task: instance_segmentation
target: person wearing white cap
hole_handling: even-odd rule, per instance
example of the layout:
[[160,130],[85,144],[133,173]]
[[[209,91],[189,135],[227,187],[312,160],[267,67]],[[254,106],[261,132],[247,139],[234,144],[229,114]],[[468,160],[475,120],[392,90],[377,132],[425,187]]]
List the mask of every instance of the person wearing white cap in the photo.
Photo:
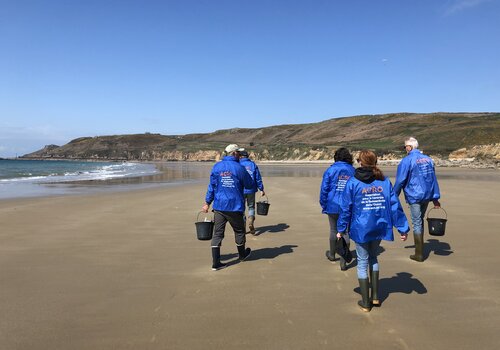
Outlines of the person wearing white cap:
[[244,247],[246,243],[245,232],[244,213],[245,209],[244,196],[244,188],[251,189],[253,186],[253,180],[243,166],[239,162],[240,152],[245,150],[234,144],[230,144],[225,149],[226,156],[219,162],[214,165],[212,169],[205,199],[205,203],[202,207],[202,211],[207,212],[213,201],[213,206],[215,226],[213,237],[211,242],[212,256],[213,261],[212,270],[216,271],[226,267],[226,264],[222,263],[220,259],[220,249],[224,235],[226,223],[228,222],[233,229],[240,260],[244,262],[250,255],[252,249]]
[[415,255],[410,255],[410,259],[419,262],[424,262],[423,242],[424,226],[424,219],[427,208],[430,201],[434,203],[434,208],[440,208],[440,191],[435,172],[435,166],[433,161],[429,156],[425,155],[418,149],[419,145],[418,141],[414,137],[410,137],[405,140],[405,149],[408,155],[398,165],[394,190],[397,196],[403,189],[406,201],[409,205],[413,228],[413,233],[415,245]]

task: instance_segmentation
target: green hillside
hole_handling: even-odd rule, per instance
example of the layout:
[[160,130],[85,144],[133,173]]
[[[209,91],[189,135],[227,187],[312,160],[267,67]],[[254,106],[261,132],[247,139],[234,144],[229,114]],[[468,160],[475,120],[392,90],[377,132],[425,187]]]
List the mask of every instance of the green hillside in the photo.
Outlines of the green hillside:
[[50,145],[41,150],[24,156],[28,158],[130,159],[145,160],[171,159],[180,160],[207,160],[221,152],[228,143],[237,143],[251,150],[261,159],[312,159],[330,159],[333,151],[340,146],[347,147],[354,151],[366,148],[374,150],[380,154],[389,153],[403,153],[402,147],[405,137],[414,136],[419,140],[422,149],[431,154],[444,156],[457,149],[500,142],[500,113],[434,113],[430,114],[398,113],[399,114],[366,115],[331,119],[317,123],[282,125],[260,128],[235,128],[200,134],[174,135],[147,134],[88,137],[78,138],[62,146]]

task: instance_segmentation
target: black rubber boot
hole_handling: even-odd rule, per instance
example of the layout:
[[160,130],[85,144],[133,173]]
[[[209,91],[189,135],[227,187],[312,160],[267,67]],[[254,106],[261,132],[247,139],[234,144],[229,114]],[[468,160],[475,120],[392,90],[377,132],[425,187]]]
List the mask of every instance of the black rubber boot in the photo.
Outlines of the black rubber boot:
[[256,216],[249,216],[248,220],[249,226],[249,233],[251,233],[253,235],[257,234],[256,233],[254,225],[255,217]]
[[370,312],[372,307],[371,303],[369,299],[369,282],[368,278],[364,279],[358,279],[359,284],[361,292],[362,300],[358,301],[358,304],[362,311],[369,312]]
[[413,237],[414,235],[415,249],[415,253],[414,255],[410,255],[410,259],[411,259],[418,262],[422,262],[424,261],[423,254],[423,233],[421,234],[415,234],[414,232]]
[[240,245],[242,246],[237,246],[240,261],[244,261],[245,260],[249,257],[251,253],[251,249],[249,248],[245,248],[245,245]]
[[371,298],[372,306],[377,307],[381,305],[380,301],[378,297],[379,279],[379,271],[371,271],[370,275],[371,281]]
[[215,271],[222,269],[226,267],[226,264],[220,262],[220,247],[212,247],[212,255],[213,261],[212,270]]
[[332,262],[336,261],[335,260],[335,256],[336,244],[337,240],[330,240],[330,250],[327,250],[325,254],[328,260]]

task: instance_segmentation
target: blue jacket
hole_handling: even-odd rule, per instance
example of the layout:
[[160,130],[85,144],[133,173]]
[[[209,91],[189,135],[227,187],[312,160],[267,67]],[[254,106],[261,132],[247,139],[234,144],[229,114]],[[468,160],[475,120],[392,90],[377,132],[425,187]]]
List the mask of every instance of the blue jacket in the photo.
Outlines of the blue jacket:
[[253,184],[253,180],[243,166],[241,166],[237,158],[230,156],[226,156],[219,162],[214,165],[211,172],[210,179],[205,200],[209,206],[213,201],[213,209],[219,211],[242,212],[245,210],[244,201],[244,188],[252,189]]
[[245,188],[244,190],[244,194],[249,194],[257,192],[257,190],[264,191],[264,186],[263,184],[261,175],[258,167],[253,161],[248,158],[245,157],[240,159],[240,164],[245,167],[245,168],[251,177],[253,181],[253,185],[252,189],[249,189]]
[[342,161],[338,161],[333,164],[324,172],[320,192],[320,196],[319,201],[322,209],[322,213],[331,214],[338,214],[340,211],[340,200],[346,184],[350,177],[354,176],[355,168],[350,164]]
[[337,224],[338,232],[345,233],[349,224],[350,230],[349,235],[351,239],[357,243],[364,243],[376,240],[385,240],[394,241],[392,226],[396,227],[399,233],[403,234],[409,232],[409,225],[399,200],[394,191],[391,183],[387,177],[383,180],[374,180],[370,183],[364,183],[353,176],[347,183],[341,201],[341,212]]
[[435,172],[434,163],[431,158],[421,153],[418,149],[414,149],[401,161],[397,168],[396,181],[394,187],[395,192],[399,196],[402,189],[404,190],[405,198],[408,203],[411,204],[427,201],[436,200],[440,198],[440,192]]

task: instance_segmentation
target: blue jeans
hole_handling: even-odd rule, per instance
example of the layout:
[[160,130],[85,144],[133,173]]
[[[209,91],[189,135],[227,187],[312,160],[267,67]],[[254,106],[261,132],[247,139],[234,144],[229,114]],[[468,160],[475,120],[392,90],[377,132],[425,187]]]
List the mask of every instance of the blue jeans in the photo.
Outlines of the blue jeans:
[[357,271],[358,279],[368,279],[368,267],[374,271],[379,271],[379,266],[377,257],[378,253],[378,249],[382,240],[377,240],[364,243],[356,243],[357,265]]
[[429,202],[430,201],[426,201],[424,202],[409,204],[414,234],[423,234],[424,232],[424,219]]
[[244,196],[246,200],[246,202],[248,206],[248,216],[254,216],[255,218],[255,196],[256,198],[255,191],[254,193],[246,194]]

